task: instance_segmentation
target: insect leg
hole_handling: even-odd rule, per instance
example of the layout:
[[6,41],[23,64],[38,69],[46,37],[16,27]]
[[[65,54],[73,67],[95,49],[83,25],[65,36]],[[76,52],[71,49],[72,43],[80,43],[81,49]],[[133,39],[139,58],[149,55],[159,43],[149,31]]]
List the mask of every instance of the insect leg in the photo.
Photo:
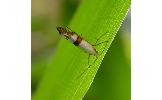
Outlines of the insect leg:
[[[97,46],[104,43],[108,43],[110,41],[106,41],[99,43],[94,46]],[[99,55],[100,56],[104,51],[106,48],[106,44],[102,51]]]
[[[81,78],[79,77],[83,76],[84,73],[89,70],[94,63],[98,60],[98,57],[96,57],[96,59],[91,63],[93,64],[89,64],[90,58],[90,53],[88,56],[88,67],[83,70],[83,72],[76,78]],[[98,41],[105,35],[106,35],[107,32],[103,34],[98,38],[97,39],[94,45],[91,46],[97,46],[101,44],[109,42],[110,41],[105,41],[97,44]],[[100,55],[102,54],[105,49],[104,47],[104,49]]]
[[[83,76],[84,73],[90,69],[93,64],[90,65],[86,68],[84,70],[80,75],[75,78],[78,79],[82,76]],[[93,63],[95,63],[98,58],[96,59],[95,59]]]
[[97,44],[91,45],[93,46],[97,46],[101,44],[109,42],[110,41],[104,41],[102,42]]
[[88,66],[87,70],[90,69],[91,66],[97,61],[98,57],[96,57],[96,58],[92,64]]
[[97,39],[94,45],[105,35],[107,35],[105,34],[109,32],[107,32],[103,34],[99,37]]
[[[97,39],[94,45],[91,46],[97,46],[101,44],[109,42],[110,41],[105,41],[97,44],[98,41],[105,35],[106,35],[107,32],[103,34],[98,38]],[[97,56],[96,58],[92,64],[91,65],[87,64],[89,65],[87,69],[88,70],[91,66],[94,62],[95,63],[98,58]],[[104,49],[101,54],[102,54],[105,49],[104,47]],[[89,63],[89,58],[88,61]]]
[[88,58],[88,64],[89,66],[90,55],[89,53]]

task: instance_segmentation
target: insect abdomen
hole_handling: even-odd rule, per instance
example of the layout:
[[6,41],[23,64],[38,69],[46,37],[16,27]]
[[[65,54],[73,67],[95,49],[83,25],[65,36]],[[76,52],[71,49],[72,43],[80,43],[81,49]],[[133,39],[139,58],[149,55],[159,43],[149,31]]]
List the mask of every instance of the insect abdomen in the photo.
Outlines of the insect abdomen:
[[[76,46],[80,47],[81,49],[87,53],[92,55],[97,56],[97,53],[95,49],[91,44],[86,41],[81,37],[76,34],[72,34],[68,36],[70,37],[66,39],[68,39]],[[66,37],[65,38],[67,37],[64,35],[62,35]]]
[[92,55],[97,56],[98,55],[94,47],[86,41],[84,40],[83,39],[79,45],[79,47],[85,51],[86,52]]

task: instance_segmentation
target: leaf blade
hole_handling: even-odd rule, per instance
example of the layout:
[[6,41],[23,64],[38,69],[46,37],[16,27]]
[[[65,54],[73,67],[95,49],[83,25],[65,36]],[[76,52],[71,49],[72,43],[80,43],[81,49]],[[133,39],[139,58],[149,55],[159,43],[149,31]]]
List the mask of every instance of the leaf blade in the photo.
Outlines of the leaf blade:
[[[98,69],[100,64],[102,61],[110,45],[114,38],[116,33],[120,26],[129,8],[130,4],[130,0],[122,0],[124,1],[118,0],[84,0],[80,6],[72,21],[71,22],[70,27],[79,34],[81,34],[84,36],[85,40],[89,41],[91,44],[95,43],[97,37],[101,36],[103,33],[107,33],[106,34],[99,42],[105,41],[109,41],[108,44],[103,44],[96,48],[99,52],[100,53],[104,50],[103,54],[101,54],[99,58],[95,61],[96,57],[91,57],[90,61],[91,61],[92,66],[82,75],[80,74],[90,65],[87,65],[88,60],[88,56],[81,50],[72,45],[72,44],[64,39],[61,39],[56,54],[53,58],[47,69],[45,74],[40,84],[36,93],[33,97],[33,100],[81,100],[89,88]],[[81,75],[81,77],[77,77]]]

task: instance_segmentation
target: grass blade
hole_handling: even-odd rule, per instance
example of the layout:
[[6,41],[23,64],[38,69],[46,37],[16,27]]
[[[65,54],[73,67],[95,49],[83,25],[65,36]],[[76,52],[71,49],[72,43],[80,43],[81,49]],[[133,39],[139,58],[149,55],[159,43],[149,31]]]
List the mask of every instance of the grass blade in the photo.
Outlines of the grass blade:
[[[33,96],[33,100],[78,100],[82,99],[89,88],[96,74],[100,64],[102,61],[109,47],[115,36],[115,35],[119,28],[129,8],[130,4],[130,0],[83,0],[79,8],[69,26],[71,29],[79,34],[82,34],[82,36],[86,40],[92,44],[95,44],[97,38],[101,36],[102,34],[106,34],[101,38],[99,39],[98,43],[100,43],[104,41],[109,41],[108,43],[104,43],[100,45],[96,46],[96,48],[100,55],[99,56],[96,61],[96,57],[91,56],[90,59],[90,64],[91,66],[88,65],[88,54],[84,53],[83,51],[76,47],[65,39],[61,39],[61,40],[58,46],[57,51],[51,62],[48,67],[42,80],[36,92]],[[90,68],[87,70],[88,66]]]

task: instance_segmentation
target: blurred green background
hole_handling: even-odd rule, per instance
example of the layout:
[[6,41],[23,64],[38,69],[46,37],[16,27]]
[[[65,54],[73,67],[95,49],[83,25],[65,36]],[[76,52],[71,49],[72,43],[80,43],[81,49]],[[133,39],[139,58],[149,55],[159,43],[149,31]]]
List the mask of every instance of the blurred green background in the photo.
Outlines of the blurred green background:
[[[31,54],[32,60],[32,71],[31,75],[32,83],[31,82],[32,88],[32,94],[34,93],[41,79],[46,68],[46,67],[50,61],[51,57],[55,54],[55,50],[60,39],[59,35],[56,30],[56,26],[67,26],[81,1],[82,0],[32,0],[32,17],[31,15],[32,21],[31,29],[32,46],[32,56]],[[91,87],[86,95],[83,100],[130,100],[131,98],[131,59],[130,50],[131,38],[130,40],[131,32],[131,16],[130,11],[129,11],[124,21],[115,38],[102,63],[93,83],[92,83]]]

